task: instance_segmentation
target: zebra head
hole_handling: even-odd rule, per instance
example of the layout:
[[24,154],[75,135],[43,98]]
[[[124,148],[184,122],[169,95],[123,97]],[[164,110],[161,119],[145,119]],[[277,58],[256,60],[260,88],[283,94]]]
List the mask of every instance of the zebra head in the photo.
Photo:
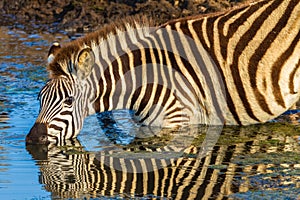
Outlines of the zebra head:
[[[54,143],[59,144],[64,140],[73,138],[77,136],[82,127],[84,119],[90,111],[91,106],[88,105],[89,96],[91,96],[89,89],[90,87],[88,77],[91,73],[95,60],[94,54],[90,47],[86,47],[84,48],[76,47],[74,51],[70,51],[70,49],[64,50],[67,47],[59,48],[59,44],[54,44],[50,49],[48,57],[48,69],[50,72],[50,79],[42,89],[39,94],[40,107],[40,111],[35,123],[26,138],[26,144],[45,144]],[[72,54],[64,53],[66,52],[72,52]]]

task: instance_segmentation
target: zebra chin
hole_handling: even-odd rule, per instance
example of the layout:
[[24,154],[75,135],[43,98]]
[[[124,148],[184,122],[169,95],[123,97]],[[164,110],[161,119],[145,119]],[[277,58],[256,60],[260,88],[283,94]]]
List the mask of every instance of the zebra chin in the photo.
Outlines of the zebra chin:
[[35,144],[49,144],[48,136],[47,131],[47,124],[41,123],[35,123],[26,137],[26,145]]

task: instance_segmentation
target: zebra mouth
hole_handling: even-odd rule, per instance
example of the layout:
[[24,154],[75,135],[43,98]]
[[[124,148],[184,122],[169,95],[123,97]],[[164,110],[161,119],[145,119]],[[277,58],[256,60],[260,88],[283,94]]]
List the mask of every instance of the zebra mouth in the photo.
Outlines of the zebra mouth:
[[31,144],[49,144],[48,138],[47,135],[47,125],[42,123],[35,123],[26,137],[26,145]]

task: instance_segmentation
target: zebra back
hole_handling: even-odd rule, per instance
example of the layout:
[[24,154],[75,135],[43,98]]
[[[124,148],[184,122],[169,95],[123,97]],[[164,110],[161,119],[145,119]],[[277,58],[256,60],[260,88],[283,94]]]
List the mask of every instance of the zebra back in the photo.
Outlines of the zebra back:
[[[300,4],[298,0],[264,0],[235,8],[225,12],[199,16],[196,16],[170,21],[160,27],[163,28],[180,32],[189,37],[199,46],[203,46],[215,63],[220,74],[221,80],[224,84],[224,90],[227,104],[225,109],[221,107],[220,112],[224,114],[226,124],[248,124],[267,121],[276,117],[288,109],[297,102],[299,98],[300,78]],[[199,66],[205,76],[206,84],[211,85],[215,85],[218,80],[210,78],[211,73],[207,72],[204,66]],[[191,52],[191,61],[196,51],[183,42],[178,42],[175,48],[182,49],[187,49],[186,52]],[[212,99],[216,99],[213,106],[218,107],[224,101],[218,101],[220,96],[211,92]]]

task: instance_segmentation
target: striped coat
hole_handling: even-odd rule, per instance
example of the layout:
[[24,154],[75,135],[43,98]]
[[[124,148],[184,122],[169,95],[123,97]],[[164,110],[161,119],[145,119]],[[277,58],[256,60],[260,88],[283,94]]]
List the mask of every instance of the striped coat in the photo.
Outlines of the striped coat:
[[99,112],[120,109],[129,109],[134,111],[137,121],[145,125],[171,128],[193,124],[211,124],[244,125],[265,122],[278,116],[290,108],[299,99],[300,79],[300,2],[296,0],[264,0],[220,13],[190,17],[171,21],[161,26],[152,28],[147,20],[130,20],[104,28],[66,45],[51,54],[51,61],[48,66],[51,79],[40,92],[41,111],[27,138],[27,143],[41,143],[76,137],[82,127],[84,118],[89,115]]

